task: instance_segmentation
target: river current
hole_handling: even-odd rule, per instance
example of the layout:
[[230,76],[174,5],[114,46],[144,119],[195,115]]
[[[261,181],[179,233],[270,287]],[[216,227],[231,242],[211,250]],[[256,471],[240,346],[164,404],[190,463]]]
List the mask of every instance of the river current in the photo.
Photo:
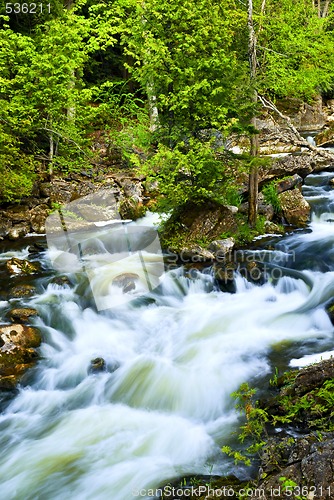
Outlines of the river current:
[[[127,303],[117,308],[98,312],[89,301],[79,283],[74,287],[52,284],[46,277],[38,279],[39,294],[20,303],[36,308],[41,316],[36,323],[44,335],[38,365],[30,373],[17,394],[0,415],[0,499],[36,500],[130,500],[134,498],[150,498],[144,493],[185,475],[239,473],[222,452],[220,447],[231,442],[231,433],[237,429],[238,419],[230,394],[246,381],[260,385],[277,367],[300,366],[333,351],[333,327],[323,307],[334,294],[334,193],[327,182],[334,174],[329,172],[308,176],[303,192],[314,210],[309,227],[281,237],[268,237],[250,253],[256,259],[270,264],[267,282],[260,286],[236,274],[236,294],[223,293],[215,285],[209,270],[188,276],[181,268],[167,273],[159,287],[151,292],[141,301]],[[92,359],[102,357],[106,363],[106,371],[91,374],[89,367]],[[29,252],[24,249],[2,253],[2,261],[14,255],[25,259]],[[46,251],[41,259],[46,270],[52,267]],[[0,306],[4,312],[11,305],[3,301]]]

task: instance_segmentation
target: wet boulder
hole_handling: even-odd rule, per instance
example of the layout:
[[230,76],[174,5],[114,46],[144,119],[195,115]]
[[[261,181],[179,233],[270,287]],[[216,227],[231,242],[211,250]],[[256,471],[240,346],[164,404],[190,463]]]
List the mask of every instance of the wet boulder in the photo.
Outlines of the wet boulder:
[[22,260],[14,257],[12,258],[6,262],[6,267],[9,273],[12,274],[22,274],[29,275],[37,273],[41,271],[41,268],[39,263],[34,263],[26,260]]
[[112,285],[114,285],[120,288],[122,288],[123,293],[127,293],[136,288],[136,282],[138,282],[139,278],[138,274],[134,273],[122,273],[114,278],[112,282]]
[[208,247],[208,250],[213,253],[214,257],[219,261],[221,260],[225,260],[227,256],[231,253],[235,245],[235,239],[231,237],[232,238],[227,238],[219,240],[216,240],[212,241]]
[[304,198],[301,193],[298,189],[281,192],[278,196],[283,214],[288,224],[298,227],[305,227],[309,219],[310,211],[310,206]]
[[97,373],[102,372],[106,370],[106,364],[104,359],[100,357],[93,359],[90,364],[89,371],[89,373]]
[[66,275],[61,275],[63,276],[56,276],[49,281],[50,284],[53,284],[62,287],[68,287],[72,286],[72,282],[71,281]]
[[8,231],[7,237],[11,240],[17,240],[25,236],[29,231],[29,225],[26,223],[22,223],[20,224],[16,224],[11,227]]
[[20,284],[22,285],[17,285],[11,288],[9,292],[9,299],[14,298],[23,298],[30,297],[36,294],[36,289],[34,286],[27,284]]
[[21,323],[29,323],[32,319],[38,315],[38,313],[36,309],[30,308],[17,308],[10,310],[7,316],[9,317],[11,321]]
[[213,273],[215,280],[219,287],[221,291],[229,293],[235,293],[236,291],[235,271],[236,267],[232,261],[226,264],[216,263],[213,266]]
[[186,263],[193,262],[193,263],[204,262],[210,262],[214,260],[214,256],[213,253],[203,248],[199,245],[194,245],[189,247],[183,248],[181,252],[180,253],[181,260]]
[[10,325],[4,325],[0,326],[0,337],[2,345],[1,350],[4,351],[10,351],[16,347],[23,348],[35,348],[40,346],[41,340],[41,336],[39,331],[37,328],[20,324],[12,324]]
[[13,324],[11,325],[4,325],[0,326],[0,389],[5,390],[10,390],[14,388],[28,368],[33,366],[38,358],[38,354],[36,348],[41,344],[41,336],[39,330],[35,328],[19,324]]

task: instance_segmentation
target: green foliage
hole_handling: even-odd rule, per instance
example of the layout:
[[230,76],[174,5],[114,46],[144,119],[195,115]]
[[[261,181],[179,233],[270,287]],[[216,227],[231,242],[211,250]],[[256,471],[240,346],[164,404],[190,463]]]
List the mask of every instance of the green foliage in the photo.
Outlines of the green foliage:
[[248,223],[247,217],[243,214],[238,213],[236,217],[237,221],[238,227],[237,231],[233,233],[227,232],[222,233],[220,237],[223,239],[233,236],[237,244],[242,245],[249,244],[255,237],[265,233],[265,226],[266,218],[261,215],[257,217],[257,220],[254,228],[251,228]]
[[[283,476],[278,479],[282,482],[282,488],[283,492],[285,492],[287,496],[291,497],[293,495],[294,500],[307,500],[308,496],[307,495],[308,491],[307,487],[303,489],[293,480]],[[299,493],[304,491],[302,490],[305,490],[306,495],[300,495]]]
[[[332,16],[319,18],[317,9],[310,0],[296,2],[292,0],[286,0],[279,2],[275,0],[267,0],[264,15],[256,17],[261,29],[258,29],[258,57],[259,61],[258,82],[260,91],[280,97],[288,96],[311,100],[314,95],[322,91],[327,91],[333,87],[334,63]],[[258,2],[259,13],[261,2]]]
[[32,188],[36,177],[34,172],[36,165],[33,156],[21,152],[18,141],[13,140],[12,136],[4,132],[0,123],[0,202],[15,202],[20,200],[23,196],[27,196],[31,194]]
[[165,144],[176,143],[183,140],[185,134],[211,128],[226,130],[239,122],[239,118],[248,112],[251,102],[243,97],[248,91],[247,62],[239,59],[233,48],[235,36],[240,28],[235,13],[237,6],[234,1],[221,2],[206,0],[172,3],[165,0],[149,0],[143,3],[137,3],[128,17],[128,29],[122,41],[126,53],[134,63],[126,65],[133,76],[148,93],[149,100],[153,100],[159,111],[159,133]]
[[238,437],[239,441],[247,444],[246,452],[248,456],[234,450],[228,446],[223,446],[222,451],[228,455],[234,458],[235,462],[241,461],[248,465],[252,464],[249,457],[259,453],[265,444],[266,431],[265,426],[269,419],[269,416],[266,410],[260,408],[258,403],[255,399],[256,390],[251,388],[247,383],[243,383],[238,390],[231,395],[237,402],[235,406],[241,413],[245,419],[245,423],[240,427],[240,431]]
[[157,152],[143,165],[142,172],[151,180],[158,180],[160,192],[162,196],[160,200],[160,207],[165,210],[179,206],[191,201],[199,202],[208,199],[214,199],[220,201],[226,199],[226,193],[235,196],[235,190],[232,189],[233,181],[230,177],[224,161],[218,159],[210,144],[194,139],[180,143],[173,149],[160,144]]
[[274,209],[274,211],[277,215],[281,210],[281,204],[278,195],[277,191],[276,186],[277,181],[273,181],[268,184],[262,188],[262,192],[264,196],[264,198],[267,203],[272,205]]
[[289,391],[283,391],[286,393],[278,397],[278,403],[282,410],[281,414],[272,416],[274,426],[278,423],[288,424],[292,422],[295,424],[306,426],[312,429],[320,429],[323,431],[334,431],[334,379],[330,379],[325,381],[322,387],[312,390],[301,396],[297,396],[289,395]]

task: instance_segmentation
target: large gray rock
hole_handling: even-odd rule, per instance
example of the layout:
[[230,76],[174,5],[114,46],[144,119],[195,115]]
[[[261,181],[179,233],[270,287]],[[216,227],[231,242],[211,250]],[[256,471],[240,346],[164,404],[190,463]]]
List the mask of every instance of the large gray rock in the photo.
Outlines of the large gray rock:
[[214,257],[218,260],[225,260],[227,255],[230,254],[233,249],[235,245],[235,239],[231,237],[225,239],[219,240],[215,240],[208,245],[208,250],[213,253]]
[[278,196],[283,214],[287,222],[292,225],[298,227],[304,227],[307,223],[309,219],[310,211],[310,206],[304,198],[301,193],[297,188],[292,190],[286,191],[279,194]]

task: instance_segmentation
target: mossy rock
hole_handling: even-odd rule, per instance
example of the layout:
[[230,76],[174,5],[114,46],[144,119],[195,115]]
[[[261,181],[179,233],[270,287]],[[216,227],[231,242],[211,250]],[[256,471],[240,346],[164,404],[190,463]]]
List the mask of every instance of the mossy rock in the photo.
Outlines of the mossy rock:
[[6,267],[9,273],[12,274],[20,274],[29,275],[38,273],[41,271],[41,267],[39,263],[35,263],[13,257],[14,258],[12,258],[6,262]]
[[23,284],[15,286],[9,290],[9,298],[23,298],[30,297],[36,294],[36,289],[34,286],[26,284]]

